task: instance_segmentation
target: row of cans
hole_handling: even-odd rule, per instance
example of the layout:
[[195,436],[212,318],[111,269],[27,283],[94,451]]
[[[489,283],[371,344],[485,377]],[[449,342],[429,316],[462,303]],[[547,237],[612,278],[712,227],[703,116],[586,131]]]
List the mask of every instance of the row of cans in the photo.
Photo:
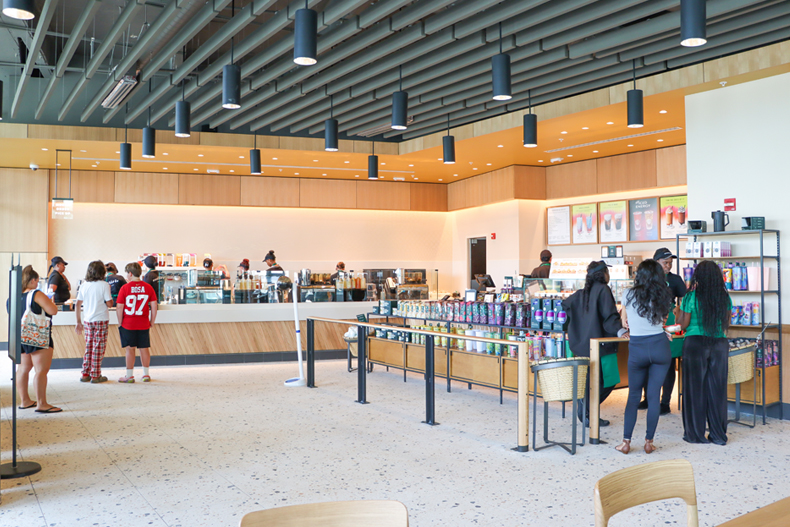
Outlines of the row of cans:
[[753,302],[751,303],[745,303],[742,305],[733,305],[732,308],[730,325],[755,326],[761,325],[760,302]]
[[394,315],[415,319],[426,319],[475,324],[481,324],[528,328],[531,323],[531,313],[530,304],[525,302],[483,302],[461,301],[399,301]]

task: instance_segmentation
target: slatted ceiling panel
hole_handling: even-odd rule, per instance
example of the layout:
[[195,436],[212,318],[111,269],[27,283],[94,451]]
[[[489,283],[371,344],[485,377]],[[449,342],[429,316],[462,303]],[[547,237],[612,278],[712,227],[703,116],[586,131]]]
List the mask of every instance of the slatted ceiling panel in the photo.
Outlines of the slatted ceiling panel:
[[356,205],[358,209],[395,210],[410,210],[411,205],[410,200],[410,185],[405,182],[363,181],[357,181],[357,200]]
[[678,146],[656,150],[657,187],[663,187],[682,185],[687,185],[686,145]]
[[448,211],[448,195],[447,193],[448,185],[435,184],[408,183],[411,187],[410,194],[410,210],[415,211]]
[[542,200],[546,199],[546,167],[514,166],[514,195],[515,199],[529,199]]
[[656,150],[639,152],[606,158],[597,159],[597,193],[601,194],[631,190],[645,189],[655,187],[657,182],[656,165]]
[[0,168],[0,252],[46,252],[48,243],[47,236],[49,210],[48,193],[48,170],[32,171],[28,169],[12,169]]
[[351,209],[356,208],[356,181],[302,179],[300,182],[300,207],[319,208],[347,208]]
[[597,180],[597,160],[579,162],[552,166],[546,168],[547,195],[548,200],[579,196],[593,195],[598,193]]
[[119,171],[115,173],[115,202],[122,203],[155,204],[179,204],[179,174],[129,172]]
[[246,206],[291,207],[299,207],[299,192],[300,180],[295,178],[285,178],[254,176],[241,176],[241,205]]
[[185,174],[179,174],[179,204],[186,205],[222,205],[227,206],[240,205],[241,198],[240,193],[240,187],[241,183],[240,176],[191,175]]

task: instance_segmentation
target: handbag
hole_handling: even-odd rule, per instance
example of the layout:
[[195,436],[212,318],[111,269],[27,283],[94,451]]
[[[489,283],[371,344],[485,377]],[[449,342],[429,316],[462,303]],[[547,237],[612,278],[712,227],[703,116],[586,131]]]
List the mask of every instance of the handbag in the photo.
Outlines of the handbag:
[[26,309],[23,315],[21,323],[21,344],[41,348],[48,348],[50,340],[50,330],[51,332],[50,322],[44,314],[36,314],[32,311],[31,306],[35,291],[31,291],[27,298]]

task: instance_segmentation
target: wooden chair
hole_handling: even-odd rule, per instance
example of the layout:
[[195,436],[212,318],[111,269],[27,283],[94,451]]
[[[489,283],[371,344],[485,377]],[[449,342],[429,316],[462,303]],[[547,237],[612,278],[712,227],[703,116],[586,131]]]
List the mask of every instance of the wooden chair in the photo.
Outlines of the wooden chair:
[[319,525],[323,527],[408,527],[408,510],[402,502],[388,500],[361,500],[357,501],[340,501],[288,506],[252,512],[247,514],[241,519],[240,527],[314,527]]
[[612,516],[626,509],[654,501],[676,498],[682,498],[687,503],[687,523],[689,527],[698,527],[698,517],[696,493],[692,466],[687,460],[677,459],[644,464],[620,470],[601,478],[595,485],[595,527],[605,527]]

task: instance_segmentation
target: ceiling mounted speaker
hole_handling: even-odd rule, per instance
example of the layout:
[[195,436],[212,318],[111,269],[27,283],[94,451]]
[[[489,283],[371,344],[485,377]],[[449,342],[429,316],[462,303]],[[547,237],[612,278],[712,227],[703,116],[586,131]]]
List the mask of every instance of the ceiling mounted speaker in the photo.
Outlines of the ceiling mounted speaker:
[[155,134],[156,130],[149,126],[143,128],[142,133],[142,157],[147,158],[155,158],[155,149],[156,145]]
[[251,149],[250,152],[250,170],[251,174],[256,175],[261,175],[261,153],[259,149]]
[[22,20],[30,20],[35,18],[35,4],[34,0],[3,0],[3,5],[2,14],[11,18]]
[[120,169],[125,170],[131,170],[132,144],[124,142],[120,146]]
[[533,148],[537,147],[537,115],[530,113],[523,116],[523,147]]
[[334,152],[338,151],[338,121],[335,119],[327,119],[325,122],[325,151]]
[[510,55],[501,53],[492,57],[492,77],[493,99],[500,101],[510,100],[512,98],[511,89],[511,68]]
[[368,180],[378,180],[378,156],[374,155],[370,155],[368,158]]
[[455,164],[456,161],[455,156],[455,151],[454,136],[448,135],[443,137],[443,164]]
[[191,137],[191,105],[189,101],[176,101],[175,112],[175,136],[182,138]]
[[707,43],[706,32],[706,0],[681,0],[681,45],[687,47],[696,47],[701,46]]
[[228,64],[223,67],[223,77],[222,84],[223,88],[222,95],[222,107],[226,109],[238,109],[241,107],[240,102],[241,97],[240,92],[241,75],[239,66],[235,64]]
[[296,11],[294,31],[294,56],[293,61],[298,65],[306,66],[315,65],[317,62],[317,34],[318,28],[316,11],[305,8]]
[[633,89],[627,92],[627,119],[629,128],[640,128],[644,126],[643,103],[643,90]]
[[395,130],[407,130],[408,92],[400,90],[393,93],[392,100],[392,115],[391,128]]

